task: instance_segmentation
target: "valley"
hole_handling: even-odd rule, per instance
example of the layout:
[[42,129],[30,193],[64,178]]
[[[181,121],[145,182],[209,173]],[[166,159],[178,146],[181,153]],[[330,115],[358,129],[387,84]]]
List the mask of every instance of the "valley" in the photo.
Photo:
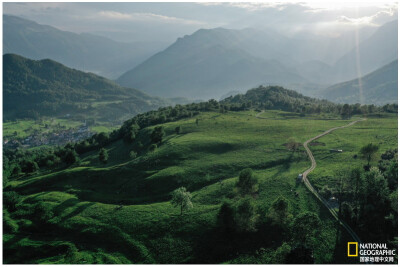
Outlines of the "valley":
[[[319,1],[263,2],[118,3],[106,2],[3,3],[2,112],[2,264],[323,264],[398,263],[398,3],[348,2],[339,1],[327,4]],[[395,252],[385,257],[370,257],[361,249],[375,243]]]
[[[167,263],[216,263],[267,262],[268,258],[273,262],[280,247],[296,245],[286,231],[279,237],[274,234],[275,228],[267,215],[273,202],[280,196],[288,200],[289,212],[294,218],[305,212],[313,212],[319,216],[321,223],[311,243],[316,263],[349,262],[347,258],[336,256],[347,249],[335,240],[349,239],[345,230],[337,232],[334,219],[328,210],[303,185],[296,182],[297,174],[305,171],[309,165],[309,159],[302,147],[290,152],[285,145],[291,137],[300,143],[331,128],[345,125],[350,122],[339,117],[325,118],[321,115],[301,116],[297,113],[270,110],[256,118],[257,110],[234,112],[203,112],[194,117],[161,124],[165,132],[162,142],[153,150],[149,150],[149,134],[158,124],[141,129],[134,143],[130,144],[120,140],[105,146],[109,156],[106,164],[99,162],[97,151],[81,154],[79,163],[62,170],[10,179],[6,189],[17,192],[20,196],[17,213],[10,213],[10,223],[17,225],[14,232],[4,235],[8,262],[87,263],[148,263],[152,262]],[[371,117],[348,128],[338,130],[317,140],[327,145],[311,147],[319,166],[308,176],[318,191],[328,184],[335,192],[335,170],[344,170],[365,164],[363,158],[352,159],[366,142],[375,142],[375,135],[386,142],[380,145],[379,154],[397,145],[397,117],[389,114],[379,118]],[[229,201],[233,203],[241,198],[235,186],[239,172],[246,168],[252,168],[258,179],[258,189],[253,201],[260,213],[255,232],[251,231],[244,235],[239,233],[226,236],[218,230],[217,216],[222,202]],[[193,208],[181,215],[169,202],[169,194],[178,186],[185,186],[192,194]],[[30,218],[30,210],[40,203],[47,206],[46,211],[53,215],[46,220]],[[26,255],[33,247],[58,251],[37,260]],[[43,239],[41,225],[53,228],[52,234]],[[342,148],[344,153],[330,153],[333,148]],[[15,251],[24,251],[24,259],[18,257]],[[208,250],[204,243],[214,243],[212,250]],[[129,153],[133,150],[137,152],[137,157],[131,158]],[[101,243],[90,236],[101,236]],[[178,125],[182,130],[177,134],[175,130]],[[144,148],[137,147],[138,142],[144,144]],[[345,132],[356,131],[351,136]],[[132,252],[124,252],[123,246]],[[228,239],[231,246],[226,247]]]

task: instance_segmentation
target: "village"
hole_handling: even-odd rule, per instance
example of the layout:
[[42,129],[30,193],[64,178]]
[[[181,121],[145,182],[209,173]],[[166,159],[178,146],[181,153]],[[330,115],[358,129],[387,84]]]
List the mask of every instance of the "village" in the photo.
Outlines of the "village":
[[61,146],[66,144],[70,142],[76,142],[90,137],[96,133],[91,131],[89,127],[84,124],[79,127],[75,128],[63,129],[56,129],[52,131],[46,132],[37,132],[25,138],[12,138],[3,140],[3,144],[4,148],[8,148],[13,149],[20,147],[30,148],[45,145],[57,146]]

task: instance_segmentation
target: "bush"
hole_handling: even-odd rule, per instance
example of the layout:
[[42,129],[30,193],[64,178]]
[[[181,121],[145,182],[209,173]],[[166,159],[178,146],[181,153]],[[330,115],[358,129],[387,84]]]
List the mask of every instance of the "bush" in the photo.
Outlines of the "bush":
[[176,134],[180,134],[182,131],[182,127],[181,126],[177,126],[175,129]]
[[6,210],[3,210],[3,231],[6,233],[14,233],[18,232],[19,227],[17,223],[13,220],[11,218],[9,214]]
[[13,191],[7,191],[9,192],[4,192],[3,197],[3,203],[6,208],[10,211],[14,211],[16,210],[16,206],[19,202],[20,201],[20,197],[17,192]]
[[101,148],[99,152],[99,159],[101,163],[106,164],[108,160],[108,156],[109,158],[107,150],[103,148]]
[[135,159],[137,157],[137,153],[136,152],[132,150],[131,152],[130,150],[129,156],[131,159]]
[[34,207],[34,220],[39,223],[44,224],[48,223],[49,220],[53,218],[54,214],[53,215],[52,207],[48,204],[41,201],[39,201]]
[[150,151],[155,151],[157,149],[157,145],[155,144],[151,144],[149,148]]

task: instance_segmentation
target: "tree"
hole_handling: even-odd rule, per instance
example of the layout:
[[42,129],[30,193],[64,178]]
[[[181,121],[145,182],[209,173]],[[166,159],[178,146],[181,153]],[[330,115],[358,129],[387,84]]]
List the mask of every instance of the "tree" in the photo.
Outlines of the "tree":
[[319,218],[315,213],[310,212],[306,212],[298,215],[295,219],[293,223],[292,230],[292,232],[294,240],[301,244],[309,243],[311,239],[312,238],[313,238],[317,230],[321,224],[321,222]]
[[137,153],[133,150],[131,152],[130,150],[129,156],[131,159],[135,159],[137,157]]
[[101,147],[106,145],[108,143],[109,139],[109,135],[107,133],[103,132],[100,133],[95,136],[95,138],[96,140]]
[[368,163],[367,166],[370,166],[370,162],[373,158],[374,156],[377,152],[379,147],[378,146],[371,143],[361,148],[360,152],[363,156],[363,157],[367,159]]
[[280,196],[273,202],[268,212],[267,217],[271,220],[273,224],[277,225],[283,228],[287,225],[292,216],[289,212],[289,204],[288,200],[281,196]]
[[257,183],[258,183],[257,179],[253,173],[252,169],[248,168],[243,170],[242,170],[239,175],[239,179],[236,185],[242,195],[250,194],[257,191],[258,187]]
[[6,191],[8,192],[4,192],[3,197],[3,203],[6,208],[10,211],[12,211],[16,210],[16,206],[20,200],[20,197],[18,193],[14,191]]
[[32,173],[37,171],[38,170],[39,170],[38,164],[35,161],[31,160],[27,160],[29,161],[24,161],[23,164],[22,171],[26,173]]
[[250,197],[245,197],[239,201],[236,211],[235,218],[236,225],[239,232],[249,232],[256,231],[256,224],[259,216],[256,212],[256,206],[253,199]]
[[155,151],[157,149],[157,145],[155,144],[151,144],[149,148],[149,151]]
[[285,242],[278,248],[277,248],[274,254],[274,264],[282,264],[286,263],[286,258],[289,253],[290,253],[291,249],[290,245]]
[[68,149],[67,149],[65,153],[64,160],[67,165],[70,165],[78,161],[79,159],[79,158],[76,152],[74,151],[76,150]]
[[377,167],[372,167],[369,172],[365,172],[364,178],[365,180],[363,191],[363,200],[361,206],[360,224],[366,228],[364,230],[369,234],[371,238],[374,237],[376,241],[382,238],[382,234],[385,230],[384,227],[375,227],[378,225],[385,225],[385,217],[389,215],[391,207],[390,206],[390,192],[386,180],[381,173]]
[[219,212],[217,216],[217,222],[219,226],[220,227],[226,231],[224,232],[231,232],[234,230],[235,220],[234,222],[235,211],[231,204],[230,203],[225,201],[221,206]]
[[352,109],[350,105],[348,104],[344,104],[342,107],[341,112],[341,116],[343,119],[347,119],[351,117]]
[[193,205],[191,201],[191,196],[190,192],[187,191],[185,187],[180,187],[172,192],[172,196],[171,203],[176,207],[180,206],[180,215],[184,214],[183,213],[183,211],[193,208]]
[[287,143],[286,144],[286,148],[293,152],[297,151],[298,147],[299,147],[299,143],[292,137],[290,138],[289,138]]
[[103,148],[101,148],[99,152],[99,158],[100,162],[103,162],[101,163],[106,164],[108,160],[108,156],[109,158],[107,150]]
[[18,177],[21,172],[21,168],[19,164],[16,164],[12,169],[12,174],[13,176],[17,176]]
[[180,134],[182,131],[182,127],[181,126],[177,126],[175,129],[176,134]]
[[161,143],[163,138],[165,134],[164,129],[162,126],[157,126],[159,127],[155,127],[151,134],[151,141],[154,143]]

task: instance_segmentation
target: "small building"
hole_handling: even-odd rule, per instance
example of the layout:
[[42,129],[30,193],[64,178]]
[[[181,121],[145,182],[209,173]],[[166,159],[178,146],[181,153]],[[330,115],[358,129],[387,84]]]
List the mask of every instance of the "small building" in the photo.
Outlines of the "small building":
[[338,149],[330,149],[330,153],[342,153],[343,151],[344,150]]
[[297,177],[297,181],[302,181],[303,178],[303,174],[299,174]]
[[329,198],[329,201],[332,202],[338,202],[338,199],[333,196]]

